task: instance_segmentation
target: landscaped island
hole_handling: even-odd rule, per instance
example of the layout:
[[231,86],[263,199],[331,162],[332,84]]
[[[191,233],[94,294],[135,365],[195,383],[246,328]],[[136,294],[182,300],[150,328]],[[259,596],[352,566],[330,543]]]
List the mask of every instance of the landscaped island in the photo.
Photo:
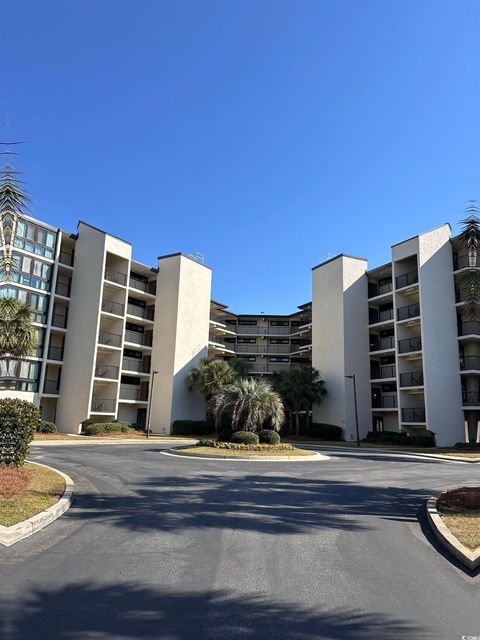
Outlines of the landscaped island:
[[442,493],[437,500],[437,509],[445,524],[454,536],[465,546],[470,549],[476,549],[480,547],[480,487],[462,487]]

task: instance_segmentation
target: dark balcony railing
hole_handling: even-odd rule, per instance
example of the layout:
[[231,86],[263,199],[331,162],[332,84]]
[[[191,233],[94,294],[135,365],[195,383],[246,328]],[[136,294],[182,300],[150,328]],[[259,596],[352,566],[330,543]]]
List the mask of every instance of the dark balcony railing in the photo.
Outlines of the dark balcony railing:
[[385,350],[389,349],[394,348],[395,344],[393,335],[388,337],[380,338],[371,342],[370,347],[370,352]]
[[102,300],[101,308],[104,312],[115,315],[120,316],[124,316],[124,305],[120,303],[114,301],[108,300]]
[[480,335],[480,322],[474,321],[465,321],[467,322],[460,323],[458,328],[460,336],[473,335]]
[[286,354],[290,353],[291,349],[290,345],[280,345],[258,344],[234,344],[232,346],[236,353],[259,353],[257,354],[276,353]]
[[[236,329],[231,330],[236,330],[236,333],[240,335],[289,335],[291,331],[291,327],[287,326],[281,326],[277,327],[265,326],[240,325],[236,325]],[[230,326],[226,327],[230,329]]]
[[418,272],[419,271],[415,270],[410,272],[396,277],[396,288],[399,289],[418,283]]
[[154,316],[154,310],[151,308],[147,308],[132,304],[128,302],[127,309],[127,313],[136,317],[137,317],[149,320],[153,320]]
[[44,382],[43,392],[44,394],[48,394],[57,395],[59,392],[59,382],[58,380],[50,379],[45,379]]
[[73,266],[74,256],[74,254],[70,252],[64,251],[66,250],[61,250],[59,254],[59,262],[68,266]]
[[414,337],[400,340],[398,344],[399,352],[402,354],[412,352],[420,351],[422,348],[421,337]]
[[309,326],[312,322],[312,317],[310,316],[306,316],[302,319],[301,324],[296,325],[292,325],[290,328],[290,333],[297,333],[303,330],[308,330]]
[[103,398],[93,397],[91,403],[91,411],[95,413],[102,413],[115,414],[115,406],[116,402],[115,399],[107,399]]
[[131,275],[129,279],[129,285],[130,287],[150,294],[155,295],[156,291],[156,283],[147,281],[147,282],[141,279],[136,278]]
[[376,368],[372,369],[371,374],[371,379],[375,379],[396,378],[396,369],[395,365],[382,366],[384,367]]
[[58,281],[57,280],[55,289],[55,293],[64,297],[70,297],[70,284],[64,282]]
[[383,310],[378,312],[375,308],[370,310],[369,323],[371,324],[375,324],[386,321],[393,320],[394,316],[393,308]]
[[402,408],[402,422],[407,423],[425,423],[425,408]]
[[469,356],[464,356],[460,358],[460,369],[463,370],[476,370],[476,371],[480,370],[480,356],[471,355]]
[[423,372],[408,372],[400,374],[400,387],[414,387],[423,386],[424,382]]
[[152,346],[152,336],[148,334],[127,330],[125,333],[125,341],[131,343],[147,346]]
[[141,359],[124,357],[122,363],[122,369],[125,370],[141,373],[149,373],[150,370],[148,365]]
[[420,305],[417,303],[409,305],[397,309],[397,317],[398,321],[404,320],[417,317],[420,315]]
[[63,347],[56,346],[52,345],[50,345],[48,349],[48,359],[53,360],[59,361],[63,360]]
[[98,342],[103,345],[111,346],[116,347],[121,347],[122,337],[121,335],[102,330],[100,330],[99,333]]
[[[456,270],[470,267],[470,263],[468,254],[453,254],[453,264],[454,270]],[[479,260],[480,256],[477,255],[476,260],[475,259],[473,267],[479,267]]]
[[464,406],[480,406],[480,391],[468,391],[462,390],[462,400]]
[[110,268],[106,268],[104,274],[105,280],[124,286],[126,286],[127,282],[127,275],[123,273],[116,270]]
[[95,377],[99,378],[118,379],[119,370],[119,366],[109,365],[97,364],[95,368]]
[[372,408],[397,408],[398,406],[397,395],[385,395],[387,396],[376,397],[372,398]]
[[62,328],[66,328],[67,324],[67,316],[62,314],[54,313],[52,315],[52,319],[51,324],[55,327]]
[[391,292],[393,288],[393,283],[390,281],[379,285],[375,283],[368,283],[368,297],[373,298],[382,295],[384,295]]
[[120,396],[119,396],[121,400],[142,401],[148,401],[148,396],[146,390],[121,386],[120,389]]

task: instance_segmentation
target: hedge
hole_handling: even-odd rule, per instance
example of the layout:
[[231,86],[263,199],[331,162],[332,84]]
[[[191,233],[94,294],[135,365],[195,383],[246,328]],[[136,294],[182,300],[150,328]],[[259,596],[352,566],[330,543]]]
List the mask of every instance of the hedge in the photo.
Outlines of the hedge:
[[409,435],[405,432],[391,431],[382,431],[376,432],[370,431],[362,441],[368,443],[368,442],[386,444],[395,444],[407,446],[428,447],[435,447],[435,436],[431,432],[427,435]]
[[311,437],[315,437],[322,440],[333,441],[340,441],[344,440],[343,435],[343,431],[341,427],[334,425],[330,424],[318,423],[313,423],[309,425],[307,431],[307,435]]
[[184,420],[178,420],[173,422],[172,429],[172,433],[175,435],[209,435],[212,431],[212,427],[204,421]]
[[56,433],[57,429],[55,423],[41,419],[37,427],[37,432],[40,433]]
[[258,435],[259,437],[259,442],[266,444],[276,445],[280,444],[281,439],[279,435],[276,431],[269,429],[265,429],[260,431]]
[[99,435],[105,433],[126,433],[134,430],[128,424],[124,423],[106,423],[94,423],[86,426],[84,430],[84,434],[88,436]]
[[259,445],[259,437],[256,433],[245,431],[238,430],[234,432],[229,440],[233,443],[249,445]]
[[40,421],[40,414],[38,408],[30,402],[12,398],[0,399],[0,463],[5,464],[13,464],[17,466],[22,466],[29,453],[29,444],[33,438]]

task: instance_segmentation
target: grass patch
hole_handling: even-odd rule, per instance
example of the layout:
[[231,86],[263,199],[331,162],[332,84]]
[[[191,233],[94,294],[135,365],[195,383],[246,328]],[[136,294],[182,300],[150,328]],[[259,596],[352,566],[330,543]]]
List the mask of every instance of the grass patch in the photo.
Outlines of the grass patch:
[[445,524],[460,542],[468,548],[473,549],[480,547],[480,487],[461,487],[444,492],[437,498],[437,508]]
[[458,515],[441,513],[441,516],[448,528],[459,541],[469,549],[475,549],[480,547],[480,514],[475,515],[457,514]]
[[222,456],[227,455],[230,457],[246,456],[255,457],[274,457],[301,456],[311,456],[313,452],[296,448],[279,450],[271,449],[245,449],[241,450],[229,449],[225,449],[216,447],[198,446],[184,446],[182,447],[176,447],[175,450],[180,450],[183,452],[196,455],[215,455]]
[[60,475],[49,469],[28,463],[19,468],[10,465],[0,465],[0,525],[11,526],[29,518],[55,504],[63,494],[65,489],[65,481]]

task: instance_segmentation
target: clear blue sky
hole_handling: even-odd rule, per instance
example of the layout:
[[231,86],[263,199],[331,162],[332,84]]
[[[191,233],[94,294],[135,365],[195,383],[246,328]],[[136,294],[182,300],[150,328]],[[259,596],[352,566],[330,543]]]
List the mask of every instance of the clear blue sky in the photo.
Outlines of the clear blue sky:
[[158,254],[201,251],[213,269],[213,295],[239,312],[289,312],[310,298],[311,268],[327,255],[343,251],[368,257],[372,267],[389,259],[389,244],[446,221],[457,222],[468,199],[480,199],[480,1],[336,0],[101,0],[16,1],[2,6],[2,53],[0,61],[0,138],[26,140],[16,165],[23,170],[34,203],[32,214],[74,232],[79,218],[133,242],[135,258],[154,265]]

